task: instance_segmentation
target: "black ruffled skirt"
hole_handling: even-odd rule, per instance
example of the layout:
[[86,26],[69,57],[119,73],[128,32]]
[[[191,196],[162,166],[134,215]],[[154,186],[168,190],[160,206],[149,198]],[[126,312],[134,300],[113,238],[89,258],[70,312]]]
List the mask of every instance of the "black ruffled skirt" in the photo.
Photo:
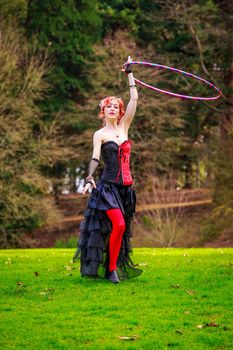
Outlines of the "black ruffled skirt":
[[107,278],[109,271],[109,239],[112,229],[111,221],[106,214],[105,211],[109,209],[118,208],[122,211],[125,221],[125,231],[123,235],[121,246],[117,262],[117,272],[120,280],[139,276],[143,271],[138,269],[131,259],[132,248],[130,240],[132,236],[130,228],[130,224],[134,214],[136,205],[136,196],[135,191],[131,185],[125,186],[101,181],[96,184],[96,189],[93,189],[88,202],[87,208],[84,212],[84,218],[80,224],[80,235],[77,248],[73,258],[73,262],[80,257],[80,271],[82,276]]

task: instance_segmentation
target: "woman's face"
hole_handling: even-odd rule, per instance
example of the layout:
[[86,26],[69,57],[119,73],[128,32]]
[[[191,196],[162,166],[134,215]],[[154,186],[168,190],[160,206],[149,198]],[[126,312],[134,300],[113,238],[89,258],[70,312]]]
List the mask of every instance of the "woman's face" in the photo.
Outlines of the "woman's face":
[[106,106],[104,109],[105,118],[106,117],[112,119],[117,118],[119,115],[120,110],[119,107],[119,103],[116,99],[112,99]]

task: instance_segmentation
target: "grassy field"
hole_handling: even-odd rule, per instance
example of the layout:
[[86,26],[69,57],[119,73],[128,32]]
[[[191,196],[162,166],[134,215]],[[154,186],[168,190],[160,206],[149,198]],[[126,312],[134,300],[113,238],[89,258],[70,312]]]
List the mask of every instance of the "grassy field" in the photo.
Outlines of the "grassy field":
[[40,249],[0,250],[1,314],[0,330],[1,334],[1,349],[33,349],[43,350],[56,349],[110,349],[132,350],[137,349],[183,349],[188,350],[233,349],[232,337],[233,331],[232,298],[233,282],[232,284],[233,249],[173,249],[139,248],[134,250],[133,261],[139,264],[144,271],[140,277],[115,285],[105,280],[81,278],[79,274],[79,263],[70,263],[75,249]]

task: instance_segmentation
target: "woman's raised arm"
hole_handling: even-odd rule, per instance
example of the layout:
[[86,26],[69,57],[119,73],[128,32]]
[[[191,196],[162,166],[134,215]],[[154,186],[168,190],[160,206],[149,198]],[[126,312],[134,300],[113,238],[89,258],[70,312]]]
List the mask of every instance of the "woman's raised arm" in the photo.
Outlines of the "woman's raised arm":
[[132,71],[131,70],[130,61],[131,63],[132,59],[129,55],[127,63],[122,67],[125,67],[126,65],[125,72],[127,73],[128,77],[130,93],[130,100],[127,106],[126,111],[122,119],[120,120],[124,121],[124,123],[125,127],[129,128],[134,117],[136,110],[137,106],[138,94],[136,87],[136,86]]

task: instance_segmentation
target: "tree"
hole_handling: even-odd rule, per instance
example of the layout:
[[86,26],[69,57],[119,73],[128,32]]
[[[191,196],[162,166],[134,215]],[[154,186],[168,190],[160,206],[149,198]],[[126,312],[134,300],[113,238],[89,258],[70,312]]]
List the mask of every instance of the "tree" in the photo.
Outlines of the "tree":
[[0,76],[1,83],[0,88],[0,189],[1,196],[0,201],[0,244],[3,248],[22,246],[21,234],[60,216],[51,199],[46,196],[49,186],[46,177],[41,175],[40,169],[43,164],[51,164],[57,156],[59,148],[59,142],[53,127],[47,128],[42,121],[42,115],[35,102],[43,98],[46,94],[48,86],[44,79],[47,67],[44,57],[35,52],[31,51],[23,35],[17,27],[17,22],[8,25],[1,19],[0,30],[0,59],[1,63]]
[[[138,19],[141,26],[139,32],[142,42],[147,38],[146,45],[150,42],[153,35],[154,39],[153,44],[161,56],[174,64],[178,64],[185,69],[206,77],[222,89],[225,96],[214,104],[212,103],[186,105],[186,113],[182,116],[186,123],[184,134],[189,136],[193,145],[202,143],[205,147],[199,147],[205,157],[206,169],[211,168],[214,176],[214,181],[211,185],[215,188],[213,216],[210,218],[211,224],[207,230],[207,234],[212,234],[211,231],[218,235],[226,227],[232,227],[233,201],[233,191],[232,182],[233,170],[232,166],[233,146],[232,134],[233,126],[232,111],[233,101],[232,36],[232,30],[233,10],[231,2],[218,0],[214,1],[163,1],[157,0],[150,2],[145,0],[141,2],[142,8],[150,7],[150,13],[142,11]],[[193,156],[193,147],[188,146],[185,150],[185,159],[181,156],[181,162],[185,161],[186,165],[190,170],[190,174],[186,174],[188,179],[192,176],[193,163],[204,159],[197,153],[196,160]],[[215,139],[215,146],[209,150],[208,144],[212,145]]]
[[136,18],[140,10],[139,4],[140,0],[104,0],[99,2],[99,13],[101,16],[103,23],[103,38],[112,34],[114,36],[115,31],[123,30],[127,30],[135,34],[137,33],[137,29]]
[[15,20],[17,19],[19,23],[23,23],[26,17],[27,13],[27,0],[13,0],[9,1],[5,0],[0,0],[0,9],[1,17],[4,18],[4,21],[10,21]]
[[[156,53],[156,62],[170,66],[174,66],[204,77],[221,86],[221,73],[219,70],[224,63],[219,54],[220,49],[219,44],[219,39],[221,31],[221,16],[218,9],[212,1],[170,1],[156,0],[152,1],[142,0],[140,3],[141,10],[137,19],[139,40],[141,45],[147,46],[152,44]],[[194,176],[194,169],[197,169],[204,164],[207,173],[213,173],[215,161],[212,154],[216,154],[216,140],[218,137],[218,132],[219,120],[224,109],[224,104],[222,100],[215,103],[196,102],[188,101],[183,102],[183,113],[180,115],[183,120],[183,127],[181,131],[183,136],[187,141],[180,150],[174,157],[177,165],[184,174],[185,183],[185,187],[193,187],[196,183]],[[176,86],[176,90],[189,94],[203,95],[212,91],[205,91],[203,84],[196,84],[192,81],[188,80],[182,76],[178,77],[174,74],[169,76],[172,91]],[[216,29],[216,22],[220,24]]]
[[59,0],[34,0],[28,2],[28,9],[25,27],[29,38],[36,41],[40,48],[44,48],[48,53],[49,57],[53,64],[53,68],[50,72],[47,77],[48,82],[52,85],[48,100],[43,102],[43,107],[48,113],[56,112],[62,109],[68,109],[71,102],[79,101],[86,95],[86,91],[92,86],[88,76],[89,70],[91,66],[91,62],[94,58],[91,46],[101,37],[102,22],[97,10],[97,0],[70,0],[66,2]]
[[233,58],[233,36],[232,32],[233,12],[233,6],[231,2],[221,1],[214,1],[219,10],[222,21],[221,26],[222,30],[221,35],[221,45],[223,49],[221,54],[224,59],[223,63],[223,73],[225,88],[225,98],[224,113],[220,121],[220,138],[218,158],[216,172],[215,195],[214,193],[215,207],[212,219],[213,225],[217,234],[224,228],[233,231],[233,225],[232,221],[233,213],[233,184],[232,180],[233,176]]

